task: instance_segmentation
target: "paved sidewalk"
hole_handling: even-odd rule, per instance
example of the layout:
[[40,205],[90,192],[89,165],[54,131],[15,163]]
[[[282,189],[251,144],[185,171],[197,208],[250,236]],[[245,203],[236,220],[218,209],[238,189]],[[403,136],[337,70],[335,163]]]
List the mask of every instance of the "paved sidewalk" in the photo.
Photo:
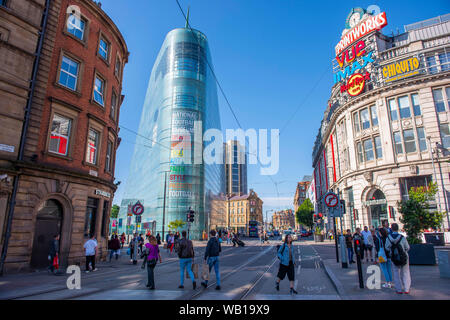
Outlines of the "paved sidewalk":
[[[334,242],[328,241],[321,243],[316,243],[313,241],[306,241],[302,244],[313,246],[320,256],[326,272],[342,299],[357,300],[412,300],[416,299],[435,300],[450,300],[450,279],[440,277],[438,265],[432,266],[428,266],[416,265],[410,266],[411,280],[412,283],[409,295],[400,295],[395,293],[395,289],[368,289],[366,284],[369,276],[367,272],[368,267],[376,264],[369,262],[364,262],[362,265],[364,284],[364,289],[359,288],[359,281],[357,268],[357,264],[352,264],[347,268],[341,268],[341,262],[337,263],[336,258]],[[384,283],[384,276],[380,269],[382,283]]]

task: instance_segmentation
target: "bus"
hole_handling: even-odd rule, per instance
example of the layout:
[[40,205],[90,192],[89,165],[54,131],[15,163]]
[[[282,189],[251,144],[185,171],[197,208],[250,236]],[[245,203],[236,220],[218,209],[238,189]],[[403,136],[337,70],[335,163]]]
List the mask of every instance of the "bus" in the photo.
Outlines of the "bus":
[[260,225],[261,224],[257,221],[249,221],[249,237],[259,237]]

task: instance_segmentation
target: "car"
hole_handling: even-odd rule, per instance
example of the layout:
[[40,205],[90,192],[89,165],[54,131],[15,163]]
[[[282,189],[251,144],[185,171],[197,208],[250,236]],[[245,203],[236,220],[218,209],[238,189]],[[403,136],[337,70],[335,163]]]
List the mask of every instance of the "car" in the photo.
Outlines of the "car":
[[284,231],[283,231],[282,235],[282,239],[280,239],[284,242],[285,241],[285,237],[288,235],[291,235],[294,241],[294,236],[292,231],[286,230]]

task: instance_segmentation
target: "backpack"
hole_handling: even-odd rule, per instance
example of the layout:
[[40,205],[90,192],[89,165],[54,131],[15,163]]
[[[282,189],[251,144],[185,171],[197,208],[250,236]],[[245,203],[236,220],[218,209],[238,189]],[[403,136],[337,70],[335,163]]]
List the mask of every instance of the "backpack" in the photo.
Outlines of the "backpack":
[[401,234],[400,236],[395,243],[389,238],[390,241],[392,245],[391,248],[391,259],[395,266],[402,266],[406,265],[408,258],[407,254],[406,253],[400,243],[403,237]]
[[[277,245],[277,252],[278,252],[280,247],[283,246],[283,248],[281,252],[281,257],[283,255],[285,248],[285,244],[279,245],[281,244]],[[280,259],[279,256],[278,259]]]

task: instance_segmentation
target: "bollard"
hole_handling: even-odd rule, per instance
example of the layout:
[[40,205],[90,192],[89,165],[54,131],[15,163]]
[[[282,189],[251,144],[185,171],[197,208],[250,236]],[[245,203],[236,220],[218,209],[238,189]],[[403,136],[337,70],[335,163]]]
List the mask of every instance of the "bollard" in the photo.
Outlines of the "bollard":
[[364,287],[364,283],[362,271],[361,258],[361,239],[359,236],[355,236],[354,246],[357,259],[357,264],[359,283],[359,287],[363,289]]
[[348,268],[348,260],[347,262],[348,257],[347,255],[346,248],[345,239],[343,235],[340,235],[339,240],[341,250],[341,254],[342,268]]

